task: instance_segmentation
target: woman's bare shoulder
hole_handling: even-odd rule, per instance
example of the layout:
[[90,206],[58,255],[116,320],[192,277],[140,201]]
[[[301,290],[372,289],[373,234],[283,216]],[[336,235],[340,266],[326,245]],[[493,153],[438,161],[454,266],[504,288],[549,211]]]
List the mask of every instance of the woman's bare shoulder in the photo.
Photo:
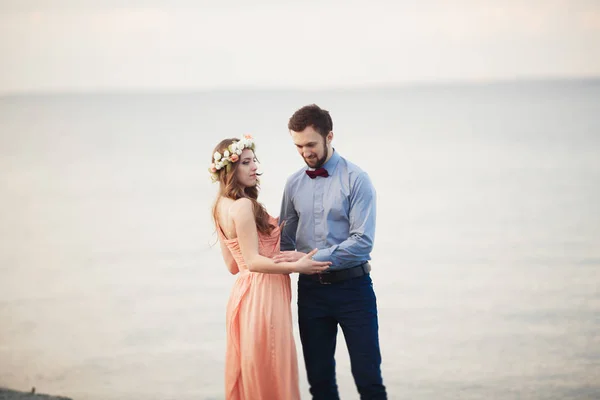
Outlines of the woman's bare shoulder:
[[252,212],[253,208],[252,202],[250,199],[246,198],[241,198],[232,202],[231,206],[230,207],[230,212],[234,215],[240,213],[244,213],[249,211]]

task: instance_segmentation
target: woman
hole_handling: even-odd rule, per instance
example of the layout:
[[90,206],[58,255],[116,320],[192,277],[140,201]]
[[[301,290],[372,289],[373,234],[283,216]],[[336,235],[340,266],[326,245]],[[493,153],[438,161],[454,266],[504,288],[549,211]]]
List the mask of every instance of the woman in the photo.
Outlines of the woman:
[[227,343],[225,377],[226,400],[255,400],[262,399],[295,400],[300,399],[298,383],[297,355],[292,331],[290,273],[296,272],[305,274],[320,273],[331,263],[312,261],[316,249],[296,262],[281,262],[276,264],[271,258],[279,253],[280,233],[277,219],[269,216],[263,205],[258,202],[258,177],[252,137],[248,135],[240,139],[226,139],[219,143],[214,150],[210,171],[214,182],[219,182],[219,193],[213,208],[213,217],[219,237],[223,257],[230,272],[239,275],[231,292],[226,315]]

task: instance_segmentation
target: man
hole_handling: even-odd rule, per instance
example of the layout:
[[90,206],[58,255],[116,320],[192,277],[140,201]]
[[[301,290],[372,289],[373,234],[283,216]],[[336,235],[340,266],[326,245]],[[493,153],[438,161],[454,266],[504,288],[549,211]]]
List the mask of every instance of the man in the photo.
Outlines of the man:
[[345,159],[332,148],[333,124],[329,112],[315,105],[308,105],[296,111],[289,120],[288,128],[295,146],[307,165],[289,178],[285,186],[280,217],[282,223],[281,248],[282,252],[275,261],[294,261],[315,248],[319,249],[312,259],[332,262],[331,267],[324,273],[312,275],[300,275],[298,282],[298,315],[301,341],[310,389],[313,399],[339,400],[335,374],[335,352],[338,324],[342,328],[350,357],[352,372],[361,399],[386,399],[386,391],[382,381],[376,300],[369,272],[371,268],[369,261],[374,239],[376,214],[376,193],[368,175],[358,167]]

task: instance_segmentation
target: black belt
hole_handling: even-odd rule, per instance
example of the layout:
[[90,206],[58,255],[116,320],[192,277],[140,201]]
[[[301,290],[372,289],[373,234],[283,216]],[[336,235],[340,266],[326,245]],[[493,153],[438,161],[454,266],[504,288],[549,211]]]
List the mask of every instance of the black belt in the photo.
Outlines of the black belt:
[[301,279],[307,279],[312,280],[318,282],[322,284],[329,284],[339,282],[369,274],[371,270],[370,262],[366,262],[357,266],[345,269],[339,270],[334,270],[318,274],[305,275],[301,275]]

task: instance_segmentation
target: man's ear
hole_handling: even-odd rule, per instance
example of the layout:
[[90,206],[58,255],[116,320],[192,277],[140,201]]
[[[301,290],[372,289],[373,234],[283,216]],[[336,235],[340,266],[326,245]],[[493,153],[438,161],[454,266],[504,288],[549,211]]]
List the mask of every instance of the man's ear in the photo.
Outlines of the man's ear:
[[327,142],[330,143],[331,143],[332,139],[333,139],[334,135],[333,131],[330,131],[327,136]]

